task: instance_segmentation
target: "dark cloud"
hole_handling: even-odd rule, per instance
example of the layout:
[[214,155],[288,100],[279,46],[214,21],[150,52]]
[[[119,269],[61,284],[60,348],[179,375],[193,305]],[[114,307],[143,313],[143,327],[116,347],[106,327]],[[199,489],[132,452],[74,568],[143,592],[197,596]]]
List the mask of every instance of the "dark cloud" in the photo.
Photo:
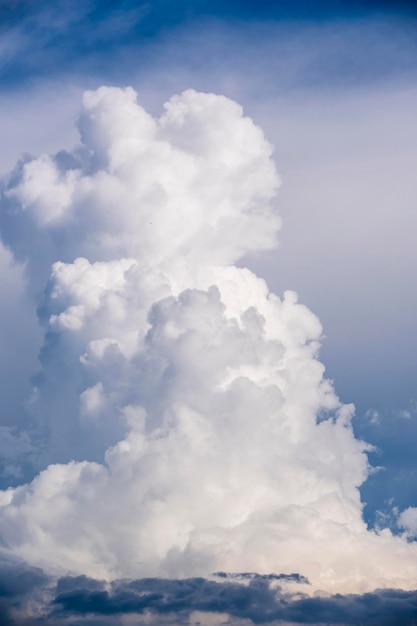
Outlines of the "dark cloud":
[[298,596],[287,593],[282,587],[271,584],[277,581],[300,580],[297,575],[267,575],[230,575],[233,581],[237,578],[248,580],[248,584],[232,582],[217,582],[200,578],[180,580],[169,580],[153,578],[131,581],[117,581],[108,586],[104,583],[81,577],[60,579],[54,603],[59,606],[62,613],[83,614],[119,615],[125,613],[145,613],[187,615],[194,611],[214,613],[226,613],[235,618],[245,619],[257,624],[288,622],[296,624],[334,624],[362,626],[411,626],[417,624],[417,592],[408,592],[400,590],[381,590],[361,595],[336,595],[329,597],[316,597]]
[[201,578],[193,578],[177,580],[150,578],[132,581],[116,581],[109,586],[83,577],[61,579],[57,586],[57,594],[54,602],[62,607],[62,611],[72,613],[91,613],[107,615],[113,614],[153,612],[159,614],[188,614],[193,611],[227,613],[234,616],[252,619],[256,623],[268,621],[271,608],[275,610],[274,593],[270,588],[270,583],[262,578],[252,578],[247,586],[237,583],[221,583]]
[[[190,615],[195,611],[200,615],[211,613],[228,614],[231,624],[247,623],[258,624],[298,624],[356,626],[415,626],[417,622],[417,591],[405,591],[397,589],[379,590],[361,595],[335,595],[327,597],[310,597],[300,593],[288,592],[284,586],[289,582],[307,583],[305,579],[297,574],[217,573],[219,581],[200,578],[178,579],[147,578],[136,580],[118,580],[108,583],[83,576],[60,578],[54,587],[50,578],[42,570],[17,561],[3,559],[0,564],[0,624],[4,626],[37,625],[61,626],[72,624],[117,626],[124,615],[146,615],[150,624],[188,624]],[[199,622],[204,625],[204,616]]]
[[33,606],[44,602],[43,598],[47,590],[50,579],[41,569],[13,559],[9,559],[2,557],[0,561],[0,625],[6,626],[14,624],[19,624],[29,612],[28,605]]
[[307,578],[297,573],[287,574],[270,574],[262,575],[257,573],[249,572],[237,573],[217,572],[213,574],[213,575],[219,578],[241,580],[250,580],[254,579],[261,580],[275,581],[279,580],[283,582],[296,582],[300,583],[309,584]]

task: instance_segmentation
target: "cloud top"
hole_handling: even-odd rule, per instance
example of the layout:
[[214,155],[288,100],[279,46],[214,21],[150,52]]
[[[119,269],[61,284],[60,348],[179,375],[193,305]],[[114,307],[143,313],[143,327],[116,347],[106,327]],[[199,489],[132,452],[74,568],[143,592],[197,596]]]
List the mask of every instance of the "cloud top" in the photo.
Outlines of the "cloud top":
[[39,254],[38,242],[29,240],[29,230],[36,229],[50,245],[48,262],[85,256],[91,260],[108,260],[125,256],[139,259],[143,267],[167,269],[173,265],[196,269],[208,263],[221,265],[233,263],[249,251],[266,249],[275,245],[280,221],[271,207],[279,182],[271,157],[272,149],[259,128],[243,114],[240,106],[224,97],[189,90],[165,103],[165,113],[157,120],[137,104],[134,90],[103,87],[84,95],[83,109],[79,122],[81,145],[73,154],[44,155],[38,158],[28,158],[15,170],[5,191],[8,207],[4,217],[3,236],[19,257],[25,259]]

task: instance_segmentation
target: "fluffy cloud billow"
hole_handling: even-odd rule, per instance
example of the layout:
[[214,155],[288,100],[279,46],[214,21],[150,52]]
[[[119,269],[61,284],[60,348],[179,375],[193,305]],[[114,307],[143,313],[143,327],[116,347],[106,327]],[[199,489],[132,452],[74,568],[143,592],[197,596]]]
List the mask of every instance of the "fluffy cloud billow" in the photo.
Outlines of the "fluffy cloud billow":
[[[85,94],[79,123],[80,143],[70,152],[24,158],[3,183],[1,221],[2,239],[25,269],[28,290],[46,335],[27,408],[32,431],[41,442],[34,464],[37,474],[30,483],[1,492],[0,527],[3,553],[54,575],[86,575],[97,579],[209,577],[214,571],[298,574],[309,579],[312,591],[355,593],[382,587],[417,587],[417,546],[405,537],[393,536],[388,529],[368,530],[363,519],[359,488],[368,477],[367,445],[355,438],[350,423],[353,407],[340,404],[318,358],[322,330],[318,319],[288,291],[282,298],[270,293],[265,282],[247,269],[234,265],[248,253],[273,248],[281,224],[274,204],[279,181],[272,158],[272,147],[238,105],[224,97],[187,91],[170,99],[158,120],[138,106],[134,90],[104,87]],[[412,527],[403,514],[404,528]]]

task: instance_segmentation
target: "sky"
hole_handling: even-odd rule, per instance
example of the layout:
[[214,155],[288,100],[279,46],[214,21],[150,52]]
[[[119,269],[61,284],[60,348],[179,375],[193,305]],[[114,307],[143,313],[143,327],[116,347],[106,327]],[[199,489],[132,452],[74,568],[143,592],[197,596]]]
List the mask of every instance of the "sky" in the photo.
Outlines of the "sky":
[[411,625],[417,623],[417,519],[415,446],[417,441],[415,244],[417,57],[417,10],[414,2],[274,1],[37,2],[6,0],[0,3],[0,236],[1,341],[0,360],[0,613],[4,624],[364,624]]

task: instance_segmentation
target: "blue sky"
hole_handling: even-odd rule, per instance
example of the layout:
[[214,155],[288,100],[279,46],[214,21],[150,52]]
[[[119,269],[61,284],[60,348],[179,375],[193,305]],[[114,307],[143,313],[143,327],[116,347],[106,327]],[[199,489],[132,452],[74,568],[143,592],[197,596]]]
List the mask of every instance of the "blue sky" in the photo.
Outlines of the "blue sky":
[[[279,250],[248,254],[241,263],[266,279],[271,290],[278,294],[291,288],[320,319],[325,337],[320,357],[342,401],[357,406],[353,424],[355,435],[375,447],[369,454],[371,465],[379,467],[361,487],[365,519],[370,526],[389,525],[394,533],[402,532],[395,512],[416,506],[417,358],[415,271],[415,191],[417,68],[416,42],[417,10],[414,2],[307,2],[173,2],[32,2],[16,0],[0,4],[0,132],[3,136],[0,162],[2,171],[10,170],[22,152],[34,154],[69,149],[78,140],[75,128],[82,92],[104,84],[137,89],[140,101],[153,115],[159,115],[163,101],[187,88],[223,94],[239,102],[275,146],[274,156],[283,184],[276,203],[283,220]],[[7,253],[2,251],[1,272],[4,307],[0,318],[4,329],[0,389],[3,398],[2,427],[19,426],[18,436],[24,455],[26,432],[33,431],[27,416],[27,399],[30,393],[42,339],[33,307],[16,268],[8,269]],[[22,474],[2,477],[3,488],[27,480],[33,470],[22,455]],[[7,443],[2,445],[7,462]]]
[[[42,78],[67,76],[80,71],[86,79],[102,75],[123,81],[123,73],[132,74],[132,65],[121,67],[120,61],[127,55],[139,50],[147,58],[147,49],[152,56],[149,60],[154,65],[153,45],[160,49],[160,44],[184,31],[189,34],[205,25],[212,32],[222,28],[240,32],[248,30],[256,37],[256,33],[285,24],[285,32],[301,28],[308,24],[324,27],[328,24],[340,24],[344,21],[357,25],[364,21],[386,20],[388,29],[396,24],[400,25],[403,38],[412,39],[416,16],[414,2],[322,2],[314,5],[310,2],[227,2],[172,2],[159,0],[155,2],[89,2],[79,3],[61,2],[55,3],[7,2],[2,4],[2,28],[3,34],[1,83],[14,87]],[[406,52],[401,57],[401,50],[392,50],[388,39],[383,56],[369,40],[365,56],[345,41],[340,57],[321,59],[321,80],[333,78],[361,80],[361,74],[370,74],[373,78],[393,72],[397,73],[413,67],[413,60]]]

